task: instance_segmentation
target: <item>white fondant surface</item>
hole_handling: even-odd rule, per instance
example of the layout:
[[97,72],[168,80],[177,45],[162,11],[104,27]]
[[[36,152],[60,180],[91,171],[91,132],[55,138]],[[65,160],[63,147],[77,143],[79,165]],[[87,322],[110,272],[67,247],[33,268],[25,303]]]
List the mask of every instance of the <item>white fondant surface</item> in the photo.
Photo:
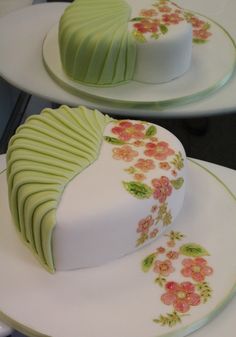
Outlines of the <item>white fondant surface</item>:
[[[64,190],[57,212],[57,223],[53,235],[53,251],[56,270],[63,270],[100,265],[114,259],[132,252],[136,251],[137,229],[138,222],[150,214],[150,210],[153,205],[159,203],[152,198],[140,200],[135,197],[126,191],[121,182],[132,180],[125,170],[133,164],[112,158],[112,150],[113,146],[104,141],[102,145],[99,157],[96,161],[71,181]],[[173,221],[178,214],[183,203],[185,188],[185,184],[180,190],[173,190],[171,195],[168,199],[168,204],[172,214]],[[166,141],[176,152],[180,151],[184,156],[184,150],[178,139],[172,134],[161,127],[157,126],[157,136],[160,141]],[[160,168],[156,164],[156,168],[148,173],[148,184],[154,178],[159,178],[163,175],[173,179],[170,172]],[[110,123],[105,130],[105,135],[112,136],[111,131],[114,124]],[[158,224],[159,234],[165,229],[170,228],[170,226],[163,227]],[[185,168],[178,174],[185,179]],[[138,147],[133,147],[135,151],[141,152]]]

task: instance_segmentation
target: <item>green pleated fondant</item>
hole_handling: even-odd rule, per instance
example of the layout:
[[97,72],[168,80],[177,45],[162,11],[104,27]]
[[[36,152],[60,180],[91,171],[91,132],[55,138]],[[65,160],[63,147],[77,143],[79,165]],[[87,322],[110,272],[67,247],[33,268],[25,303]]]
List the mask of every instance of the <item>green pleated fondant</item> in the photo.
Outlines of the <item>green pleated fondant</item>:
[[60,55],[63,69],[68,76],[76,81],[92,85],[113,85],[128,81],[133,78],[136,57],[136,44],[128,29],[128,25],[131,13],[131,7],[123,0],[75,0],[71,5],[67,7],[60,20],[59,27],[59,43]]
[[56,223],[56,210],[62,194],[66,185],[73,177],[81,172],[98,158],[103,137],[104,128],[112,119],[96,110],[90,110],[83,107],[70,109],[64,105],[55,110],[46,109],[39,115],[29,117],[24,125],[20,126],[10,141],[7,153],[7,173],[10,209],[17,229],[25,242],[33,251],[45,267],[50,271],[54,271],[52,239],[52,233]]

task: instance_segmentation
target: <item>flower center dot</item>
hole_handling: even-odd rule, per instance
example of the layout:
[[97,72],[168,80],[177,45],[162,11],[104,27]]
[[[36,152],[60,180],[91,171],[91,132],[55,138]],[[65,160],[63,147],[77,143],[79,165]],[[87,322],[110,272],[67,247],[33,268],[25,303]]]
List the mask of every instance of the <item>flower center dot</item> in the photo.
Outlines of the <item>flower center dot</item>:
[[184,299],[186,297],[186,293],[183,291],[178,291],[177,293],[177,297],[181,299]]
[[201,270],[200,266],[193,266],[192,269],[193,272],[200,272]]

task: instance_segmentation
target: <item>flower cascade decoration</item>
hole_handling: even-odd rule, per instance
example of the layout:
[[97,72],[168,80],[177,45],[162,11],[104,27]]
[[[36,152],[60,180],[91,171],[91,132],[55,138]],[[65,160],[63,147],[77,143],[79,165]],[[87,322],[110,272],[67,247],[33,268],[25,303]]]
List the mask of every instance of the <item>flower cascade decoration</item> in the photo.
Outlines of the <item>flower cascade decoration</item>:
[[170,26],[178,25],[181,21],[186,21],[192,25],[193,31],[193,43],[201,44],[207,42],[212,34],[211,30],[210,32],[211,27],[210,23],[199,18],[193,13],[185,10],[180,7],[176,4],[168,0],[161,0],[153,3],[151,9],[142,9],[137,17],[132,18],[131,21],[133,24],[132,36],[138,41],[142,43],[147,42],[147,37],[157,40],[162,36],[168,33]]
[[[138,222],[136,231],[138,235],[136,242],[136,246],[140,246],[148,240],[154,239],[159,233],[158,225],[165,226],[172,224],[172,216],[171,211],[168,206],[168,198],[172,195],[173,189],[180,190],[184,184],[184,180],[180,173],[184,166],[184,161],[182,153],[174,151],[168,143],[158,138],[156,125],[140,121],[120,120],[122,121],[115,121],[111,130],[112,136],[104,136],[105,141],[112,145],[112,155],[113,159],[122,161],[130,165],[124,169],[128,176],[133,177],[129,180],[122,182],[124,189],[137,199],[147,199],[152,198],[154,203],[150,210],[149,214]],[[152,170],[164,172],[161,177],[151,179],[147,176]],[[168,178],[165,174],[166,171],[170,172],[173,179]]]
[[[142,270],[145,272],[153,271],[155,275],[155,283],[160,287],[164,289],[160,299],[166,305],[172,307],[172,311],[164,315],[160,314],[158,318],[153,319],[154,322],[163,326],[173,327],[182,322],[182,317],[191,311],[193,307],[206,304],[212,295],[212,288],[206,279],[213,274],[213,269],[208,263],[206,258],[210,255],[207,250],[199,244],[193,243],[186,243],[181,245],[177,244],[184,239],[185,235],[179,232],[172,231],[165,235],[168,238],[165,246],[158,247],[155,252],[147,256],[142,262]],[[175,281],[172,276],[173,274],[177,275],[179,266],[180,268],[178,281]],[[180,277],[184,279],[179,281]]]

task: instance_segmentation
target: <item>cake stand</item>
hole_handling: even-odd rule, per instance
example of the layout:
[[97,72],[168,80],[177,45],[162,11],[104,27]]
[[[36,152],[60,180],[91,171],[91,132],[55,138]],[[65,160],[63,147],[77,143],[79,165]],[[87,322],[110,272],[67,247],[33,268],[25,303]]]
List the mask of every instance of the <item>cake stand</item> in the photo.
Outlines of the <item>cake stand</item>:
[[[36,95],[57,103],[67,104],[71,106],[84,105],[114,114],[121,114],[129,116],[135,115],[137,117],[141,116],[146,117],[183,117],[206,116],[231,112],[234,112],[236,108],[236,102],[234,96],[236,88],[236,75],[234,74],[224,87],[213,94],[205,97],[198,101],[180,106],[169,106],[160,108],[151,106],[143,107],[135,106],[127,108],[116,106],[108,102],[104,103],[100,103],[93,100],[83,99],[64,90],[50,77],[43,64],[42,57],[42,45],[45,37],[49,31],[58,21],[68,3],[53,3],[49,4],[41,4],[32,6],[7,15],[0,20],[0,46],[1,52],[0,75],[13,85],[28,93]],[[235,39],[236,35],[234,27],[234,13],[236,9],[236,4],[234,0],[215,1],[213,7],[210,0],[203,1],[193,0],[179,0],[178,3],[183,7],[192,9],[197,12],[202,13],[218,23]]]
[[[201,209],[211,208],[209,216],[214,220],[210,223],[200,216],[196,221],[199,213],[196,209],[192,208],[195,203],[188,203],[185,215],[187,220],[196,219],[187,223],[187,227],[182,223],[181,217],[173,230],[175,234],[173,238],[170,237],[171,233],[145,248],[134,254],[101,267],[93,268],[83,271],[66,272],[53,275],[48,274],[37,265],[34,259],[14,235],[9,235],[7,240],[3,239],[7,233],[14,232],[13,228],[1,226],[1,249],[0,264],[4,272],[2,276],[0,287],[1,300],[0,307],[0,317],[13,327],[31,337],[53,336],[58,337],[67,335],[80,336],[130,336],[152,336],[175,337],[185,336],[190,333],[195,337],[220,337],[225,334],[229,337],[233,337],[235,333],[234,326],[234,320],[236,307],[235,299],[221,312],[225,305],[233,296],[236,288],[235,261],[235,234],[236,230],[234,226],[235,208],[235,197],[225,184],[228,183],[232,191],[236,191],[235,171],[202,161],[190,160],[189,165],[190,171],[189,180],[192,186],[191,191],[196,193],[192,196]],[[155,251],[159,252],[158,258],[163,259],[169,248],[168,244],[169,238],[177,244],[171,249],[176,251],[177,247],[181,246],[180,252],[190,254],[186,248],[190,246],[208,261],[208,266],[213,267],[205,274],[204,287],[199,290],[207,303],[193,306],[189,312],[168,317],[172,328],[166,326],[166,315],[163,311],[162,317],[157,314],[161,310],[170,311],[171,306],[161,303],[158,293],[161,280],[154,282],[155,275],[150,268],[150,261],[146,259]],[[172,255],[172,262],[176,269],[172,274],[176,277],[178,262]],[[3,176],[4,172],[0,175],[2,192],[6,187]],[[1,203],[7,206],[7,201],[1,192]],[[216,209],[212,209],[211,198],[217,201]],[[7,219],[4,206],[2,212],[4,223]],[[201,246],[192,243],[198,236]],[[210,323],[200,330],[194,331],[207,323]],[[99,326],[104,326],[103,333],[99,330]],[[185,230],[185,238],[179,234]],[[219,312],[221,314],[210,322]],[[177,281],[181,283],[182,275]],[[194,281],[190,278],[184,281]],[[191,244],[185,245],[188,240]],[[23,301],[25,306],[22,311]],[[178,322],[178,316],[182,322]],[[209,224],[211,229],[209,233]]]

